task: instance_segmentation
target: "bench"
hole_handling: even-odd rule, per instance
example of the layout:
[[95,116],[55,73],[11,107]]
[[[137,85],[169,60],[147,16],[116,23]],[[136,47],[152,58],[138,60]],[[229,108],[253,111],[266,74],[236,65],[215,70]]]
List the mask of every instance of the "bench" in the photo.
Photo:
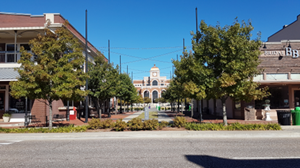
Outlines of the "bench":
[[53,121],[55,122],[59,122],[63,121],[64,117],[65,119],[64,115],[56,114],[54,114],[53,117]]
[[27,117],[29,121],[28,122],[30,121],[30,123],[37,123],[42,122],[38,119],[37,119],[35,115],[27,115]]

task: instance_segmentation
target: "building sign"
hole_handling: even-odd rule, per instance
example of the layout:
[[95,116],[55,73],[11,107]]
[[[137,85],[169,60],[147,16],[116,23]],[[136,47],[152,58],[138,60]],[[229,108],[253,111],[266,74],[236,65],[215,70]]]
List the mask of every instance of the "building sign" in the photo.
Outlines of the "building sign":
[[284,55],[284,51],[265,51],[263,55],[266,56],[283,56]]
[[294,58],[298,58],[299,56],[299,51],[297,50],[293,50],[290,48],[286,48],[286,56],[292,56]]
[[288,47],[286,48],[285,49],[285,54],[284,51],[263,51],[265,52],[261,55],[264,56],[292,56],[292,58],[298,58],[299,56],[299,52],[298,50],[294,50]]

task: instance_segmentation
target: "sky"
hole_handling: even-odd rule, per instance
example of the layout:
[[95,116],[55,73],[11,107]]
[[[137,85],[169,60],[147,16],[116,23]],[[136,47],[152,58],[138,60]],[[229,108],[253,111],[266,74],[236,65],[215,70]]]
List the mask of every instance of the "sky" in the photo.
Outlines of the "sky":
[[111,54],[110,53],[111,62],[115,65],[120,65],[120,56],[121,54],[122,72],[127,72],[127,65],[129,74],[133,73],[134,80],[142,80],[144,76],[150,76],[149,69],[155,65],[160,68],[161,76],[166,76],[169,80],[172,69],[172,59],[176,59],[182,55],[183,49],[183,39],[187,51],[191,51],[191,31],[196,31],[196,25],[195,8],[198,8],[198,25],[202,19],[209,25],[215,26],[219,23],[221,26],[232,25],[236,17],[240,20],[251,21],[254,28],[252,32],[253,38],[257,38],[257,33],[261,31],[261,40],[266,42],[268,37],[282,29],[283,25],[287,25],[295,21],[300,13],[300,0],[250,0],[212,0],[208,1],[202,0],[83,0],[53,0],[49,1],[33,0],[14,0],[12,5],[0,5],[0,12],[21,13],[36,15],[41,15],[45,13],[59,13],[66,19],[85,37],[85,10],[88,10],[88,41],[90,42],[108,58],[108,40],[110,40]]

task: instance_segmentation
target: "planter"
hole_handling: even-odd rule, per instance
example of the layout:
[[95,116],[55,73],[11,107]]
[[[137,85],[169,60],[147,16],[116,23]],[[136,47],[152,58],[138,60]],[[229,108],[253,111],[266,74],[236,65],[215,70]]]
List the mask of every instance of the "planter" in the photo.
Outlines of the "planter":
[[11,117],[4,117],[3,115],[3,121],[5,122],[9,122],[10,118]]

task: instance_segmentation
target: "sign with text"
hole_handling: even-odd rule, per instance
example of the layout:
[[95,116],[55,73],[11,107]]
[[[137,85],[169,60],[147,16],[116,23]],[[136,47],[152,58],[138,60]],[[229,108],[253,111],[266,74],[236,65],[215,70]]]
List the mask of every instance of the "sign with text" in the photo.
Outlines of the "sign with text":
[[292,58],[298,58],[299,56],[299,52],[298,50],[294,50],[291,48],[287,47],[286,47],[284,52],[284,50],[282,51],[283,50],[279,51],[281,50],[273,51],[263,51],[265,52],[261,55],[263,56],[292,56]]

